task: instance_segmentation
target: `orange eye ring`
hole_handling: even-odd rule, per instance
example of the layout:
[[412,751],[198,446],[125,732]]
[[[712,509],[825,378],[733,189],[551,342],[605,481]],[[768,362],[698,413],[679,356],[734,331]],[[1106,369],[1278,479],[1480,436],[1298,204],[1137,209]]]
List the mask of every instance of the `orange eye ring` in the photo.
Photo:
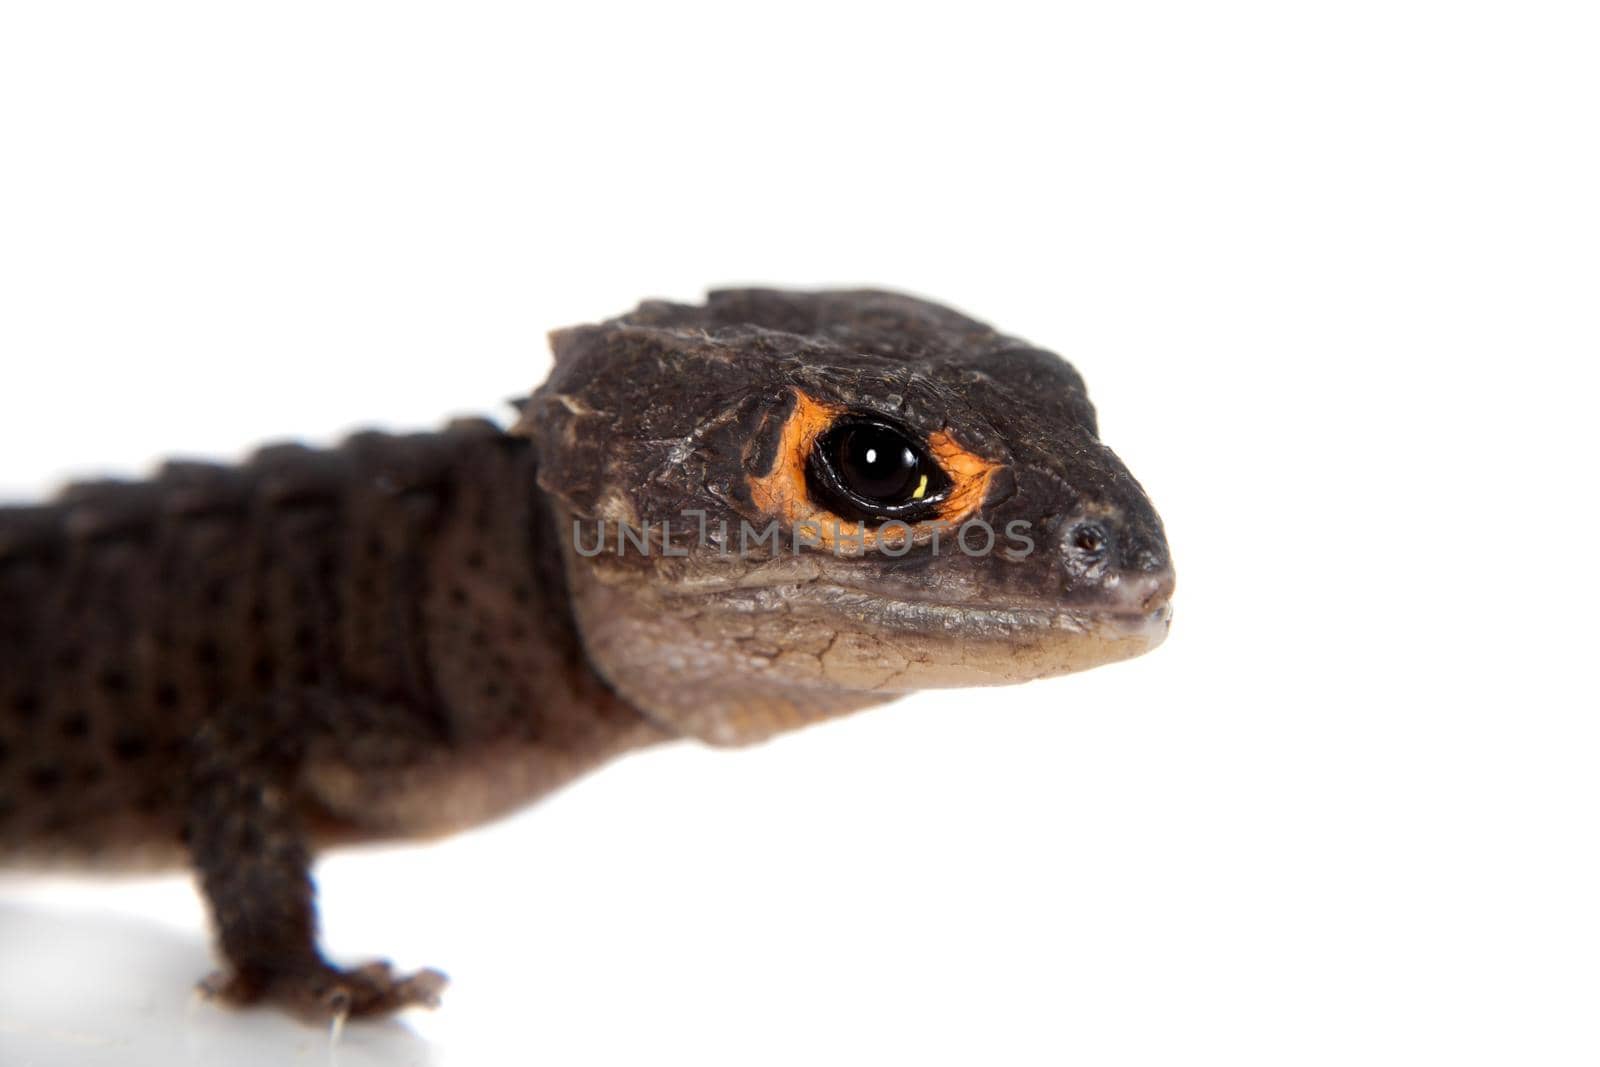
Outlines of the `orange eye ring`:
[[805,523],[814,524],[817,540],[830,549],[843,539],[869,548],[879,543],[901,544],[909,534],[913,541],[928,539],[935,529],[953,529],[972,515],[983,502],[994,474],[1002,466],[965,449],[944,429],[931,434],[921,443],[950,483],[942,498],[933,504],[932,513],[916,521],[881,529],[839,515],[815,497],[807,483],[807,467],[819,439],[848,413],[845,408],[816,400],[803,391],[795,389],[795,404],[782,429],[773,466],[766,474],[749,479],[751,500],[761,512],[792,527]]

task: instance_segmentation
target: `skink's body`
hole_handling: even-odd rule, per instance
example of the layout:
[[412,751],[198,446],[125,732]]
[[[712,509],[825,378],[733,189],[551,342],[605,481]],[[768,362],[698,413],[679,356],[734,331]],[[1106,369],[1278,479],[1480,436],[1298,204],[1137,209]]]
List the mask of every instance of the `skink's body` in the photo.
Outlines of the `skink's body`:
[[621,746],[663,736],[609,690],[588,665],[574,627],[556,534],[530,443],[476,421],[434,435],[359,437],[330,452],[275,447],[240,468],[174,464],[148,483],[83,485],[54,507],[0,511],[0,684],[5,692],[3,797],[0,819],[7,845],[67,861],[169,860],[178,854],[193,791],[184,778],[200,740],[226,766],[229,733],[270,735],[317,795],[304,817],[318,836],[408,835],[453,829],[515,806]]
[[[557,335],[558,366],[510,433],[478,421],[416,436],[362,435],[329,452],[275,447],[239,468],[173,464],[149,482],[81,485],[44,507],[0,509],[0,860],[16,863],[191,861],[211,903],[228,970],[212,987],[237,1001],[271,999],[303,1012],[373,1014],[435,998],[441,977],[333,968],[317,952],[309,857],[324,843],[444,833],[512,810],[618,752],[682,736],[733,745],[931,685],[1016,681],[1136,654],[1164,636],[1171,575],[1158,520],[1134,482],[1098,441],[1081,382],[1066,364],[939,307],[887,293],[716,293],[707,307],[649,304],[622,319]],[[999,536],[991,546],[955,534],[978,523]]]

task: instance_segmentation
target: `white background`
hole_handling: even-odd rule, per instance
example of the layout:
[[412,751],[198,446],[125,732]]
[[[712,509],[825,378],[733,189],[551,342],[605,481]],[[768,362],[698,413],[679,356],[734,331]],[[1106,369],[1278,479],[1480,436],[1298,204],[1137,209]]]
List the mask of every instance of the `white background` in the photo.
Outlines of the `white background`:
[[[1587,5],[1534,3],[773,5],[13,4],[0,9],[0,495],[27,499],[75,475],[140,472],[167,453],[235,457],[265,438],[329,441],[360,425],[423,429],[530,389],[546,372],[545,330],[729,283],[885,285],[940,299],[1070,357],[1089,380],[1104,430],[1164,514],[1180,577],[1172,638],[1149,658],[1017,689],[934,693],[740,753],[679,746],[620,761],[510,822],[429,847],[334,855],[319,869],[332,951],[443,967],[456,979],[440,1011],[346,1032],[336,1063],[1577,1064],[1600,1058],[1600,878],[1596,818],[1594,362],[1600,353],[1596,26]],[[114,883],[0,882],[0,1063],[329,1062],[326,1037],[278,1018],[189,1005],[189,983],[210,967],[201,909],[182,877]]]

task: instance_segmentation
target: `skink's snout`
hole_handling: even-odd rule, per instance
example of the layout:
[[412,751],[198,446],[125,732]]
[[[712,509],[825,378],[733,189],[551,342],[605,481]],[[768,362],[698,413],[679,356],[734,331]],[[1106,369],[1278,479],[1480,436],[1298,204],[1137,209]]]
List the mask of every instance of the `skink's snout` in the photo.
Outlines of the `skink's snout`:
[[1140,614],[1157,611],[1169,603],[1175,586],[1175,575],[1169,564],[1154,572],[1125,572],[1112,586],[1111,594],[1118,610]]
[[1108,615],[1141,619],[1170,615],[1169,603],[1175,587],[1175,575],[1159,524],[1136,514],[1129,522],[1106,516],[1082,519],[1066,527],[1059,544],[1067,600],[1074,605]]

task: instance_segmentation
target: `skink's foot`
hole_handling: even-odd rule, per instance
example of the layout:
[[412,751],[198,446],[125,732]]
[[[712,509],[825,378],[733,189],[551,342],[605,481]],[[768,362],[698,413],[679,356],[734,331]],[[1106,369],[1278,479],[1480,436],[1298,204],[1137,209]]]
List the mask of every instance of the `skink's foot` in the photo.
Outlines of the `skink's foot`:
[[234,1006],[270,1003],[312,1022],[341,1024],[345,1018],[382,1017],[412,1006],[437,1007],[448,978],[438,970],[426,969],[408,975],[396,974],[387,962],[377,962],[345,971],[325,964],[300,965],[268,973],[252,972],[213,973],[200,984],[202,994]]

